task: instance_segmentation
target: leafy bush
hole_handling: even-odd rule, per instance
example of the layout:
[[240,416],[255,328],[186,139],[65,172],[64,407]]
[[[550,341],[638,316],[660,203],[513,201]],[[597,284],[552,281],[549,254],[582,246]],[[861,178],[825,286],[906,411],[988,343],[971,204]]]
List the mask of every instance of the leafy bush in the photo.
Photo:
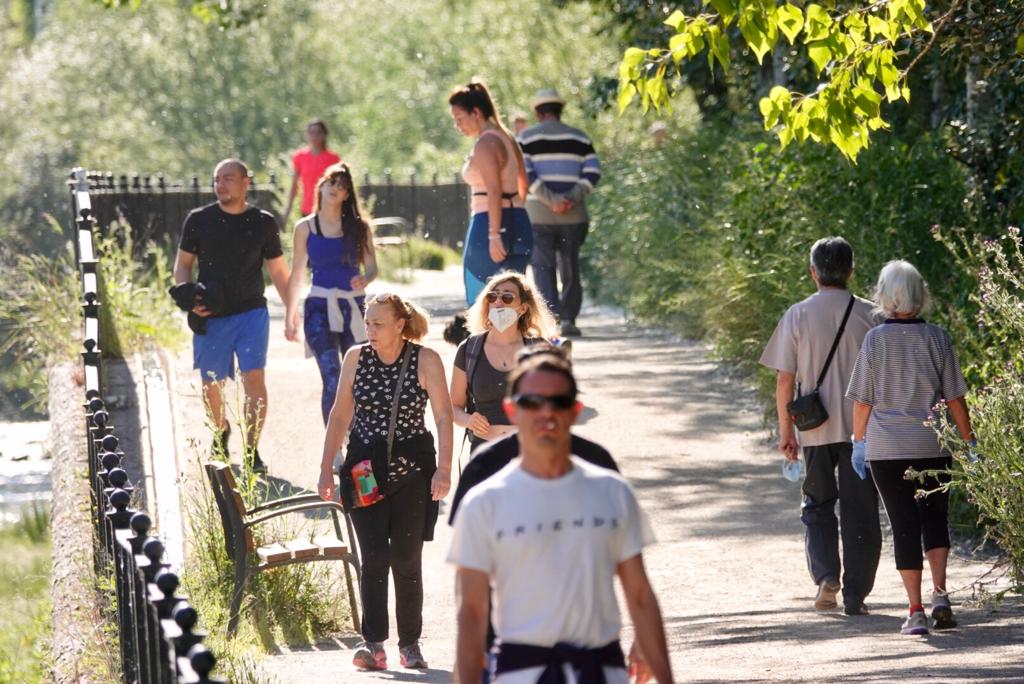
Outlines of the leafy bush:
[[429,240],[417,237],[411,237],[406,246],[377,247],[376,253],[380,277],[391,282],[407,282],[410,277],[407,269],[444,270],[447,266],[461,264],[461,255],[449,248]]
[[917,265],[933,288],[939,322],[947,322],[967,301],[969,274],[951,268],[953,257],[931,234],[932,224],[958,225],[968,220],[957,198],[964,194],[963,172],[944,154],[941,144],[926,137],[912,146],[890,139],[864,152],[859,165],[848,164],[830,150],[814,147],[780,150],[766,143],[754,143],[763,134],[754,127],[707,123],[682,136],[679,144],[655,148],[640,158],[625,156],[610,160],[613,178],[592,202],[593,236],[585,245],[589,271],[601,273],[598,296],[608,294],[640,319],[672,324],[692,336],[707,336],[719,357],[754,376],[768,410],[773,410],[774,375],[757,365],[761,350],[785,309],[815,291],[807,270],[809,248],[816,238],[841,234],[854,245],[857,269],[851,287],[859,294],[869,296],[877,272],[887,260],[904,257]]
[[954,425],[942,415],[938,426],[941,442],[956,454],[953,485],[966,491],[970,501],[976,506],[988,538],[993,539],[1007,555],[1011,577],[1019,590],[1024,588],[1024,378],[1024,352],[1021,345],[1024,340],[1024,291],[1022,242],[1019,229],[1013,226],[999,239],[964,243],[964,256],[980,262],[977,324],[992,338],[1008,345],[997,350],[1002,365],[987,370],[987,387],[970,396],[970,411],[978,458],[972,458],[971,451],[960,438]]

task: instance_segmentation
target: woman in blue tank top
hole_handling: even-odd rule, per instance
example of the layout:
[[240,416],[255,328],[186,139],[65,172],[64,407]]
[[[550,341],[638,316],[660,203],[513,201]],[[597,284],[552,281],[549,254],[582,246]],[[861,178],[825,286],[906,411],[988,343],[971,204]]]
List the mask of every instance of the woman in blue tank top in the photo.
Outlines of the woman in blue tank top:
[[325,425],[334,401],[341,369],[341,358],[350,347],[367,340],[363,316],[365,308],[365,287],[378,275],[371,229],[361,213],[350,170],[346,164],[338,163],[327,168],[316,186],[313,213],[299,220],[294,229],[294,244],[285,333],[288,340],[298,341],[299,293],[305,283],[306,264],[312,267],[312,286],[304,302],[303,328],[308,351],[317,361],[323,383],[322,414]]

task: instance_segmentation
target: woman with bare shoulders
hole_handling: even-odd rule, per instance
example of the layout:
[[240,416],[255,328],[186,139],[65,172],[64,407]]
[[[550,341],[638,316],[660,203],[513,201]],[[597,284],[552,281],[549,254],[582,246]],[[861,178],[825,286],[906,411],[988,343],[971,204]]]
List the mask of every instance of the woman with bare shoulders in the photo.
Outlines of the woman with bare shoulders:
[[[318,491],[323,500],[333,500],[335,493],[333,458],[347,435],[346,456],[339,470],[342,504],[351,515],[360,551],[361,634],[363,641],[355,650],[352,662],[363,671],[387,669],[384,643],[388,638],[388,575],[394,578],[399,655],[401,667],[423,669],[428,665],[420,649],[423,606],[422,550],[424,540],[432,538],[438,503],[449,491],[453,434],[451,405],[440,355],[419,343],[427,334],[428,320],[423,310],[395,294],[374,294],[366,300],[365,321],[368,343],[354,347],[344,356],[337,396],[329,416],[319,472]],[[437,447],[424,419],[429,404],[437,432]]]
[[300,290],[304,287],[308,263],[312,271],[312,286],[303,305],[303,330],[308,347],[317,362],[323,385],[321,403],[322,415],[325,425],[335,399],[341,366],[341,359],[350,347],[367,340],[363,316],[365,287],[378,275],[372,232],[361,211],[350,168],[342,162],[328,167],[316,185],[313,212],[296,222],[293,240],[293,257],[286,314],[286,338],[298,342]]
[[472,305],[490,276],[505,270],[524,272],[529,262],[533,244],[532,228],[523,203],[527,192],[527,179],[522,154],[513,137],[501,122],[497,109],[486,85],[476,81],[454,89],[449,97],[450,112],[456,127],[463,135],[477,139],[463,168],[462,175],[471,188],[471,218],[465,241],[463,263],[467,305]]

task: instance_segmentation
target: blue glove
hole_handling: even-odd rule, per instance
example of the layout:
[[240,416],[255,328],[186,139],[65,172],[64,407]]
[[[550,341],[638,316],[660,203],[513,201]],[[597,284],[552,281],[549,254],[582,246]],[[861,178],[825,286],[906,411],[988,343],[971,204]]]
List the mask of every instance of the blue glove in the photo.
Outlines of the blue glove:
[[866,440],[855,441],[853,443],[852,458],[851,463],[853,468],[859,477],[863,480],[867,480],[867,471],[869,466],[866,461]]

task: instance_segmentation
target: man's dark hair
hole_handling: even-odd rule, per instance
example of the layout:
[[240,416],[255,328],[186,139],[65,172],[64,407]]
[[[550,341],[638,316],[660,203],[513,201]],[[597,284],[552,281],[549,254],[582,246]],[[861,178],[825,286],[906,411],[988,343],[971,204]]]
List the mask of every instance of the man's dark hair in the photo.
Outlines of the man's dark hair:
[[319,126],[323,133],[325,137],[329,134],[328,129],[324,121],[318,118],[314,118],[309,121],[306,126],[307,130],[313,126]]
[[854,265],[853,248],[842,236],[820,238],[812,245],[810,253],[810,262],[818,277],[818,282],[823,286],[845,288]]
[[548,372],[563,375],[570,384],[570,393],[574,398],[578,393],[577,385],[570,363],[563,354],[555,348],[551,348],[524,355],[519,362],[516,368],[512,370],[508,377],[507,396],[511,397],[518,393],[518,387],[522,379],[531,372]]
[[538,105],[535,110],[539,116],[552,115],[560,119],[564,105],[557,103],[546,103]]

